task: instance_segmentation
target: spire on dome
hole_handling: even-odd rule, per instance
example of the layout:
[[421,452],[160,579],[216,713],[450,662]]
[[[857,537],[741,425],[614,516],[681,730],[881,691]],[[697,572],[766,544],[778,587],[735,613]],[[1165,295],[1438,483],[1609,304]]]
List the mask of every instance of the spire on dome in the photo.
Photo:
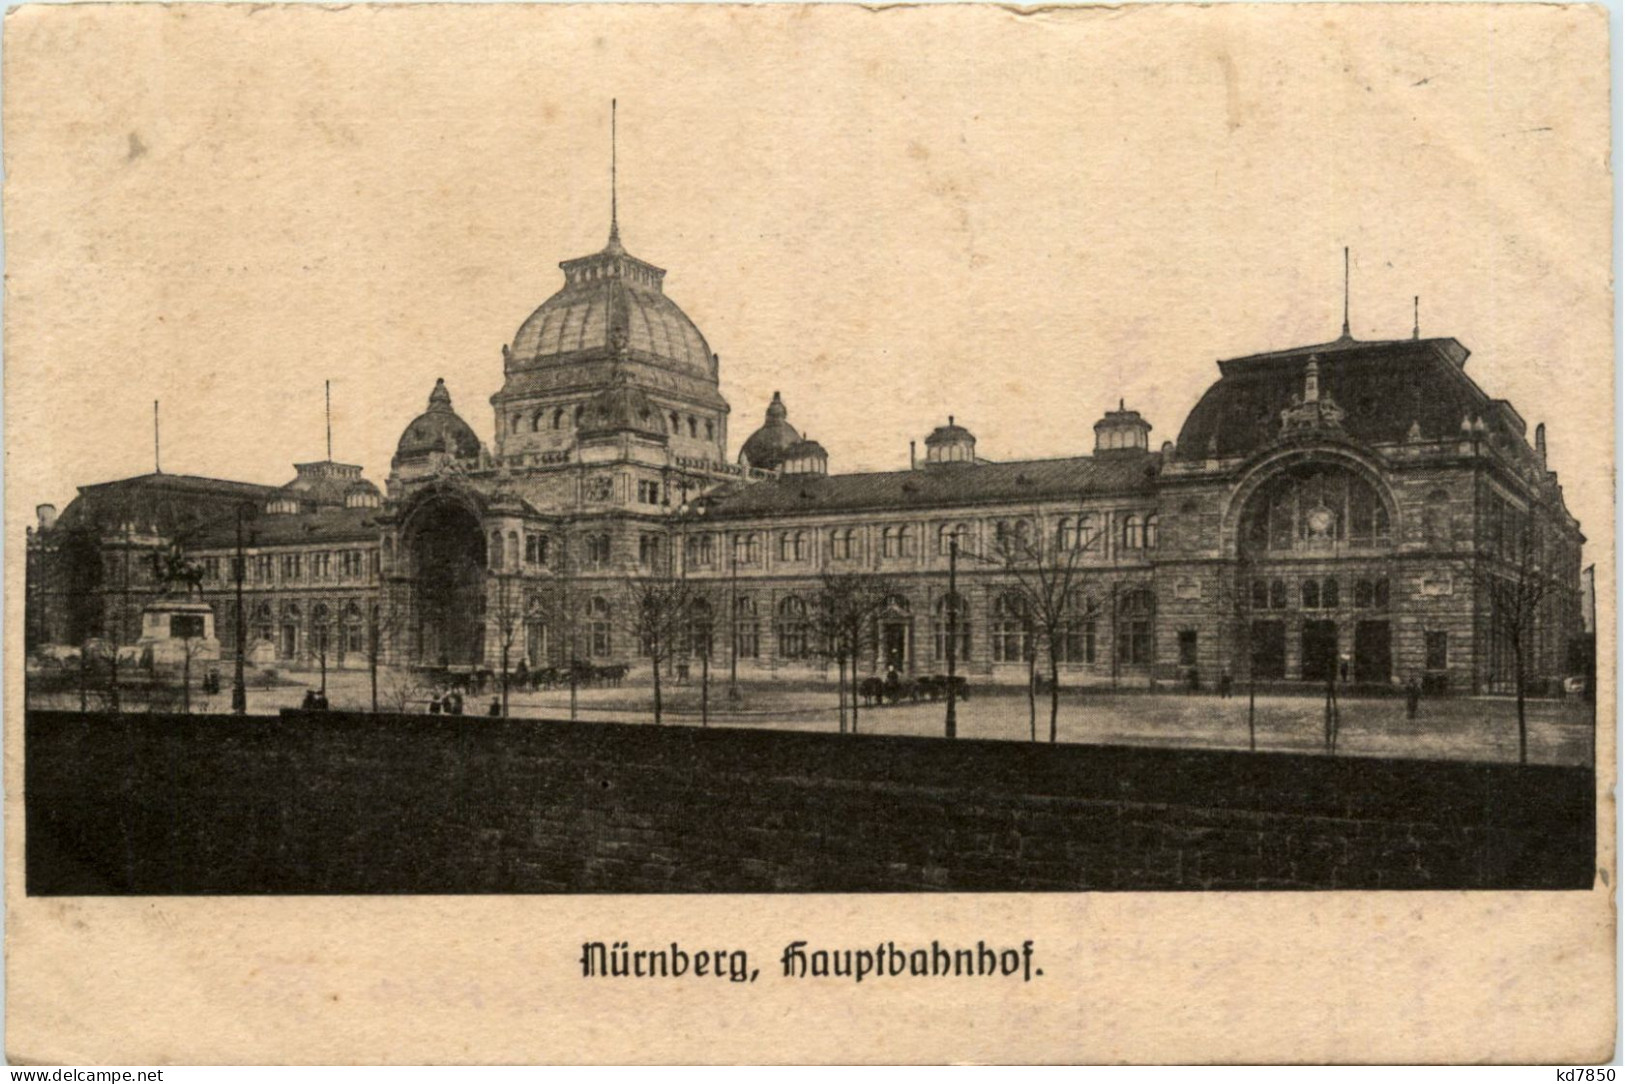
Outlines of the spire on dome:
[[437,378],[436,384],[429,397],[428,410],[452,410],[451,398],[443,378]]
[[609,237],[605,252],[623,252],[618,229],[617,152],[617,134],[616,130],[617,100],[612,98],[611,127],[611,221]]

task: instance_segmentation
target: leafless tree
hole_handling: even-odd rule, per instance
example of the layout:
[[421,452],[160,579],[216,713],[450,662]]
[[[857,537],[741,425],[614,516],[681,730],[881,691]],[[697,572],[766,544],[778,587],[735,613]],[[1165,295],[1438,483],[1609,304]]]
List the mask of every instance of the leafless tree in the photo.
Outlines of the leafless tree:
[[570,531],[564,530],[557,535],[557,552],[550,575],[537,581],[528,600],[529,616],[540,621],[549,632],[560,637],[561,657],[570,692],[570,719],[577,719],[579,680],[577,663],[580,612],[586,596],[579,589],[577,578],[577,563]]
[[837,664],[841,732],[847,732],[847,705],[851,710],[851,732],[856,733],[858,728],[859,699],[856,694],[858,661],[873,647],[877,633],[877,620],[886,607],[888,598],[897,593],[899,585],[892,579],[876,572],[823,573],[811,616],[816,649]]
[[1551,563],[1544,543],[1544,536],[1528,514],[1512,512],[1492,526],[1488,546],[1468,567],[1480,599],[1487,608],[1490,634],[1505,643],[1511,656],[1516,707],[1520,764],[1528,764],[1528,733],[1526,701],[1530,665],[1549,607],[1549,600],[1566,586]]
[[692,621],[696,600],[702,597],[704,589],[700,583],[672,574],[668,567],[652,571],[641,570],[628,576],[625,587],[626,605],[619,608],[626,631],[650,661],[653,673],[654,719],[657,726],[663,722],[662,668],[673,658]]
[[375,715],[380,709],[380,665],[399,637],[409,626],[409,609],[404,592],[399,585],[388,580],[382,580],[377,598],[369,607],[367,616],[368,632],[366,653],[369,675],[371,710]]
[[1037,657],[1036,645],[1043,645],[1047,657],[1050,703],[1049,741],[1058,742],[1059,668],[1068,637],[1073,636],[1086,615],[1080,608],[1077,591],[1085,555],[1104,543],[1104,533],[1083,539],[1074,525],[1063,533],[1059,521],[1050,530],[1036,508],[1024,519],[1001,523],[988,559],[1004,572],[1005,588],[1021,600],[1029,633],[1029,674],[1028,687],[1030,722],[1036,740],[1035,694]]
[[527,614],[527,601],[524,578],[516,572],[493,572],[492,577],[490,616],[497,638],[500,655],[501,712],[505,716],[509,714],[509,704],[512,657],[512,650],[523,627]]

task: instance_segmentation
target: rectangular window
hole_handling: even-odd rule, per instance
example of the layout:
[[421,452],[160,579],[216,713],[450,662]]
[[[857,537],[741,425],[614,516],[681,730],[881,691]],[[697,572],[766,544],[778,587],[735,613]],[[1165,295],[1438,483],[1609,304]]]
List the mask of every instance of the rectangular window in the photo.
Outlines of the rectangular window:
[[268,583],[274,581],[274,556],[263,555],[254,555],[253,562],[254,577],[257,582]]
[[661,537],[656,534],[643,533],[639,539],[639,561],[643,568],[650,569],[656,568],[661,559]]
[[323,552],[310,554],[310,570],[311,578],[315,580],[325,580],[331,577],[331,554]]
[[661,502],[661,482],[655,481],[639,480],[638,485],[638,501],[643,504],[658,506]]
[[1441,671],[1447,669],[1448,657],[1448,633],[1441,631],[1426,633],[1426,655],[1425,668],[1430,671]]
[[1197,662],[1197,630],[1180,630],[1178,635],[1179,665],[1187,667],[1195,666]]
[[204,579],[208,581],[219,581],[221,577],[221,559],[217,557],[205,557],[202,562]]
[[280,566],[281,578],[283,582],[294,582],[302,579],[302,560],[300,554],[283,554],[281,558]]
[[342,575],[346,578],[359,578],[364,575],[365,563],[365,552],[358,550],[348,550],[341,553],[341,567]]

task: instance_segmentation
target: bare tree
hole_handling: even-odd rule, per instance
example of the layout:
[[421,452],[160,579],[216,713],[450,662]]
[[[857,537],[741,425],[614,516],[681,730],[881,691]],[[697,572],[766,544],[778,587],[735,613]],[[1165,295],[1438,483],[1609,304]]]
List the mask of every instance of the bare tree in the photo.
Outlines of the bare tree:
[[626,606],[620,608],[626,630],[650,661],[653,673],[654,719],[657,726],[663,721],[663,692],[661,671],[666,663],[674,658],[681,641],[690,626],[696,600],[703,594],[700,585],[685,578],[672,575],[669,569],[630,574],[625,585]]
[[369,675],[371,711],[378,714],[380,701],[380,666],[387,653],[392,650],[399,636],[409,625],[409,607],[403,593],[395,583],[384,581],[380,583],[378,598],[369,607],[367,616],[368,634],[366,653]]
[[530,616],[541,621],[551,634],[560,636],[561,657],[570,692],[570,719],[577,719],[579,683],[577,662],[580,609],[584,599],[576,578],[576,562],[571,535],[566,529],[557,536],[557,555],[550,576],[538,581],[529,598]]
[[1088,539],[1081,537],[1075,524],[1064,530],[1058,522],[1053,531],[1047,530],[1042,516],[1035,508],[1029,518],[1000,524],[989,560],[998,565],[1006,577],[1006,588],[1021,600],[1027,631],[1029,672],[1028,685],[1030,724],[1036,741],[1035,691],[1038,643],[1046,649],[1050,700],[1050,742],[1058,742],[1059,666],[1068,638],[1075,635],[1086,614],[1078,607],[1077,590],[1084,555],[1102,543],[1104,533]]
[[1528,764],[1528,734],[1526,699],[1530,665],[1548,607],[1548,600],[1566,586],[1549,563],[1541,534],[1527,514],[1511,513],[1492,526],[1487,551],[1468,566],[1479,597],[1487,607],[1490,636],[1504,643],[1511,656],[1516,707],[1520,764]]
[[859,659],[874,646],[877,619],[886,606],[888,598],[898,592],[897,582],[881,574],[864,572],[823,573],[812,617],[817,650],[837,663],[841,732],[847,732],[846,706],[851,707],[851,732],[856,733],[858,728],[857,668]]
[[510,677],[512,651],[527,615],[527,601],[524,581],[520,574],[513,572],[493,572],[490,615],[496,633],[500,654],[501,711],[504,716],[509,715]]

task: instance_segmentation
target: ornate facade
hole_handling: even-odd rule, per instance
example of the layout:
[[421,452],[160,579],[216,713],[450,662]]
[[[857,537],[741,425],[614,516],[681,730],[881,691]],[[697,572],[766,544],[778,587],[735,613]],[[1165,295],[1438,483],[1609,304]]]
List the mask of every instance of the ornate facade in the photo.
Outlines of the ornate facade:
[[[534,668],[582,659],[638,665],[639,641],[626,616],[628,580],[677,575],[716,584],[713,662],[747,677],[828,677],[808,615],[825,572],[879,572],[894,586],[863,668],[941,672],[954,608],[959,670],[973,680],[1023,682],[1040,644],[1011,574],[1009,553],[1065,567],[1071,618],[1058,650],[1063,682],[1241,679],[1393,685],[1413,679],[1457,691],[1507,691],[1513,674],[1498,585],[1535,577],[1548,586],[1527,622],[1528,672],[1537,681],[1563,675],[1569,641],[1580,635],[1580,532],[1546,463],[1543,426],[1529,442],[1523,417],[1466,375],[1467,350],[1452,338],[1332,342],[1228,360],[1172,441],[1152,448],[1150,422],[1121,404],[1098,420],[1091,453],[1018,463],[989,460],[954,418],[930,433],[910,470],[832,475],[826,448],[795,429],[779,394],[733,460],[716,353],[664,290],[665,271],[627,253],[614,226],[603,251],[561,264],[565,281],[505,345],[489,443],[458,414],[443,380],[402,434],[382,493],[351,464],[307,463],[281,488],[159,474],[85,487],[59,518],[46,506],[30,536],[30,642],[131,641],[143,606],[163,589],[163,555],[178,550],[199,569],[225,654],[238,651],[235,554],[243,553],[243,622],[249,656],[259,666],[364,666],[374,651],[393,664],[453,667],[496,666],[504,647]],[[570,617],[537,602],[569,585]],[[950,544],[957,543],[957,594],[949,594]]]

